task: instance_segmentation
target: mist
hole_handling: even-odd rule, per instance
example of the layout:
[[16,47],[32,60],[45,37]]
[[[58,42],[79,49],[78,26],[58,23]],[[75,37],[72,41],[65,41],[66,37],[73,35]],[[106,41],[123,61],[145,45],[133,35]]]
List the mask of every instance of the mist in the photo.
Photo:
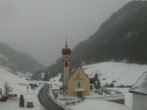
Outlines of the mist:
[[68,46],[72,49],[80,42],[87,39],[98,30],[99,26],[107,19],[109,18],[111,14],[115,12],[128,2],[128,0],[0,0],[0,42],[4,42],[10,46],[14,49],[18,51],[26,53],[30,55],[36,59],[42,64],[46,66],[49,66],[56,62],[56,61],[61,55],[61,50],[65,45],[66,36],[68,40]]

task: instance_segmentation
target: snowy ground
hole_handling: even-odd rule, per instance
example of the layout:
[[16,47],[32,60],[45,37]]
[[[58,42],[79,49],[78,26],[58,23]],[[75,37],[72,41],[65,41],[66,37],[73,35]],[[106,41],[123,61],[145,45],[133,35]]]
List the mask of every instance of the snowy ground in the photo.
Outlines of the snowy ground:
[[[132,94],[128,93],[128,88],[114,88],[112,89],[118,90],[124,93],[125,97],[125,105],[119,104],[112,102],[102,100],[94,99],[85,99],[84,101],[80,101],[80,103],[71,104],[67,106],[65,103],[66,102],[68,102],[77,100],[79,99],[70,98],[70,101],[68,96],[67,98],[66,96],[66,99],[69,99],[66,101],[62,101],[58,99],[59,100],[54,99],[58,104],[63,106],[64,107],[68,110],[131,110],[132,106]],[[51,97],[53,97],[51,90],[50,93]],[[60,97],[64,98],[61,96],[60,96]]]
[[[116,80],[115,86],[122,85],[133,85],[142,74],[146,71],[147,71],[147,65],[127,64],[123,63],[107,62],[103,62],[105,63],[101,63],[85,66],[83,67],[84,71],[91,77],[95,75],[95,73],[98,73],[99,74],[99,78],[101,82],[104,86],[105,83],[110,83],[115,80]],[[0,89],[4,84],[4,82],[8,82],[13,89],[14,90],[10,93],[14,93],[18,95],[18,98],[10,99],[6,102],[0,102],[0,110],[19,110],[23,109],[24,110],[28,110],[28,108],[26,106],[26,102],[29,101],[33,101],[35,107],[31,109],[34,110],[43,110],[43,108],[39,102],[37,96],[38,92],[41,87],[41,86],[34,91],[29,88],[29,89],[28,93],[27,90],[26,85],[27,85],[35,82],[27,81],[24,77],[20,77],[9,72],[8,73],[8,69],[3,67],[0,67]],[[84,101],[78,104],[67,106],[69,108],[73,110],[131,110],[132,102],[132,94],[131,94],[128,92],[129,88],[114,88],[112,89],[118,90],[124,93],[125,97],[125,105],[118,104],[111,102],[104,101],[98,100],[91,100],[87,99]],[[57,89],[61,86],[61,82],[59,82],[60,76],[60,75],[56,77],[51,79],[50,82],[49,82],[52,87],[52,89]],[[19,95],[20,95],[23,94],[24,96],[25,102],[25,106],[24,108],[20,108],[19,105]]]
[[94,77],[94,76],[96,72],[99,76],[100,81],[102,84],[103,85],[107,83],[109,84],[113,82],[111,81],[117,81],[113,84],[117,86],[122,85],[129,86],[127,85],[131,86],[136,82],[143,73],[147,71],[147,65],[131,64],[122,63],[112,62],[102,62],[104,63],[99,63],[91,65],[83,66],[83,69],[88,76],[90,77]]
[[[70,101],[69,98],[70,97],[66,97],[68,100],[66,101],[62,101],[58,99],[59,100],[53,99],[60,105],[61,105],[68,110],[131,110],[132,106],[132,94],[128,92],[128,88],[113,88],[114,90],[118,90],[122,92],[123,94],[124,92],[125,98],[125,105],[119,104],[112,102],[102,100],[94,99],[96,98],[92,99],[85,99],[85,100],[80,102],[80,103],[71,104],[67,106],[65,103],[66,102],[68,102],[77,100],[79,99],[70,98]],[[50,93],[51,97],[53,97],[51,90]],[[63,96],[59,96],[62,97],[63,99]],[[97,96],[98,98],[98,95]]]
[[[102,62],[104,63],[100,63],[91,65],[84,66],[82,67],[87,75],[90,77],[94,77],[95,73],[98,73],[101,84],[104,85],[107,83],[109,84],[113,82],[111,81],[115,81],[114,85],[117,86],[123,85],[126,86],[132,86],[147,69],[147,65],[131,64],[122,63],[110,62]],[[73,110],[131,110],[132,106],[132,94],[128,92],[129,90],[129,88],[111,88],[122,92],[124,94],[125,98],[125,105],[122,105],[111,102],[98,100],[92,100],[86,99],[85,101],[78,104],[68,106],[68,108],[69,108]],[[59,83],[60,75],[50,80],[50,84],[51,84],[53,89],[57,89],[61,85],[60,81]]]
[[75,106],[71,106],[69,107],[73,110],[130,110],[130,108],[123,105],[111,102],[99,100],[86,100],[80,104],[78,104]]
[[[40,103],[39,102],[37,97],[39,89],[41,88],[41,86],[36,89],[33,92],[33,90],[29,88],[27,93],[27,86],[25,86],[31,83],[33,83],[35,82],[28,81],[24,79],[26,78],[20,77],[17,75],[11,74],[13,73],[8,72],[8,69],[3,67],[0,67],[0,80],[1,86],[6,82],[8,82],[11,87],[13,88],[13,92],[12,90],[11,93],[14,94],[12,93],[17,94],[17,98],[10,99],[5,102],[0,102],[0,110],[22,110],[20,109],[25,110],[30,110],[26,106],[27,101],[32,101],[34,104],[34,108],[30,109],[32,110],[43,110],[43,108],[42,108]],[[24,108],[20,108],[19,105],[19,97],[20,95],[24,95],[25,106]],[[36,81],[35,84],[36,83],[37,83]],[[4,91],[3,92],[4,94]]]

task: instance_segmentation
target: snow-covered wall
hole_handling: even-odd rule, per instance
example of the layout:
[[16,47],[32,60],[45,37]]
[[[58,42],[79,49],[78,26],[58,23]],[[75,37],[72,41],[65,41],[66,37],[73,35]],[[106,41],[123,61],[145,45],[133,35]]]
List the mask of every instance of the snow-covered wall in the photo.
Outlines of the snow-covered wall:
[[147,110],[147,95],[145,95],[133,94],[133,103],[132,110]]

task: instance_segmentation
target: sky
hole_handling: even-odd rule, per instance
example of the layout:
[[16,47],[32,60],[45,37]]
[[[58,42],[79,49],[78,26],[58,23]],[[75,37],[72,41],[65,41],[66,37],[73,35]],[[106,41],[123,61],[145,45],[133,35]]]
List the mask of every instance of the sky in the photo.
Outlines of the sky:
[[30,55],[37,60],[42,64],[46,66],[49,66],[55,63],[58,58],[62,56],[61,51],[63,47],[64,49],[66,38],[67,36],[68,42],[68,46],[72,49],[79,43],[87,39],[98,30],[100,25],[109,18],[111,14],[115,12],[128,2],[130,0],[0,0],[0,42],[4,42],[10,46],[14,49],[18,51],[26,53]]

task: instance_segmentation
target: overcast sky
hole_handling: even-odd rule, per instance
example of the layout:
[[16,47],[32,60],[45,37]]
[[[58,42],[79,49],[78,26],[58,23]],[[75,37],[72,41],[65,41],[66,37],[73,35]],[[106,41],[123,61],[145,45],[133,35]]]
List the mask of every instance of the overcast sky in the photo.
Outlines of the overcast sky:
[[15,49],[29,54],[36,59],[41,63],[47,66],[52,65],[61,55],[61,50],[65,45],[65,40],[67,35],[69,47],[73,49],[75,45],[84,40],[85,40],[98,30],[99,26],[107,19],[109,18],[112,13],[116,11],[130,0],[0,0],[0,41],[6,43]]

